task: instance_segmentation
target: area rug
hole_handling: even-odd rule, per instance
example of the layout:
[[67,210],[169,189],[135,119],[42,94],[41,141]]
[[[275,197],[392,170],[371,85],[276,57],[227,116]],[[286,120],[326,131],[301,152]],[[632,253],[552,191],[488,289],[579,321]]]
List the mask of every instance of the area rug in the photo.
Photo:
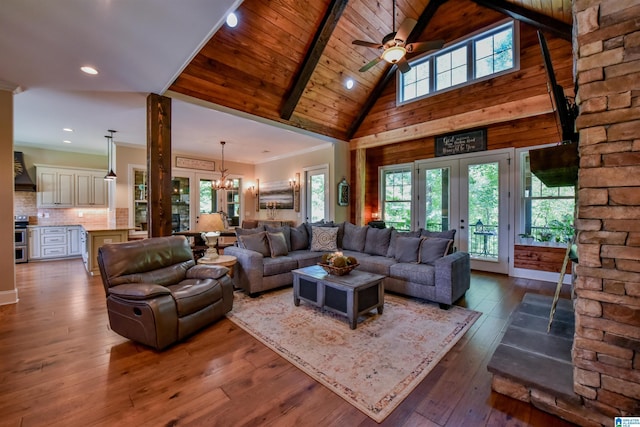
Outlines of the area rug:
[[227,316],[232,321],[289,361],[377,422],[384,420],[428,374],[482,314],[455,306],[448,310],[441,310],[437,304],[386,294],[383,314],[379,315],[376,310],[360,318],[356,329],[351,331],[346,317],[302,302],[298,307],[294,306],[292,288],[262,294],[255,299],[236,291],[233,309]]

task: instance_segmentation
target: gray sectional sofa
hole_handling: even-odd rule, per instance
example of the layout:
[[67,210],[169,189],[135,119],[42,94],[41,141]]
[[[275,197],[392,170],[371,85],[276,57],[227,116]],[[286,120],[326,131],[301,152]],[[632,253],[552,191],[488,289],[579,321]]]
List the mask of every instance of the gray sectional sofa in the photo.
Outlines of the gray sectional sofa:
[[424,230],[403,233],[391,228],[380,229],[367,226],[358,226],[345,222],[338,224],[331,223],[303,224],[296,227],[272,227],[263,225],[252,229],[237,228],[237,246],[225,247],[225,254],[237,257],[237,262],[234,268],[234,283],[237,288],[241,288],[250,295],[292,284],[292,270],[318,263],[324,253],[340,250],[346,255],[355,257],[358,261],[360,270],[384,275],[385,290],[440,303],[441,307],[446,308],[463,296],[470,285],[470,259],[468,253],[457,251],[452,248],[455,231],[431,232]]

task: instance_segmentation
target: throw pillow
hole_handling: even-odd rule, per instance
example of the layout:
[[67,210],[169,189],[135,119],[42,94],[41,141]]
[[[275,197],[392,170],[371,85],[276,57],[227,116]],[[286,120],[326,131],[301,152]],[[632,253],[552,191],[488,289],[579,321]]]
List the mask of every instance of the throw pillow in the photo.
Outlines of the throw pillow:
[[266,225],[268,226],[265,226],[265,231],[272,233],[282,232],[284,236],[286,244],[287,244],[287,251],[291,251],[291,241],[290,234],[291,236],[290,226],[286,225],[280,227],[276,227],[270,226]]
[[250,228],[249,229],[245,228],[239,228],[235,227],[235,233],[237,238],[238,244],[239,247],[244,248],[243,244],[240,238],[240,236],[255,234],[264,231],[264,227]]
[[420,249],[419,262],[425,264],[433,264],[437,259],[441,258],[447,254],[454,240],[438,237],[427,237],[422,239]]
[[377,255],[386,256],[388,251],[391,233],[391,229],[389,228],[380,229],[371,227],[367,230],[365,244],[364,248],[364,252],[373,255]]
[[456,230],[454,229],[450,229],[452,230],[438,231],[434,231],[422,230],[420,234],[420,237],[435,237],[448,239],[453,240],[455,237]]
[[419,259],[419,250],[422,239],[419,237],[410,237],[400,236],[396,238],[395,249],[395,257],[396,261],[400,262],[409,263],[418,263]]
[[400,232],[392,228],[388,250],[386,256],[390,258],[395,258],[396,241],[399,236],[410,237],[420,237],[420,231]]
[[280,256],[288,255],[288,250],[286,241],[285,236],[283,232],[266,232],[270,250],[270,256],[273,258]]
[[309,239],[306,227],[304,224],[300,224],[299,226],[294,228],[290,228],[291,251],[301,250],[305,250],[309,248]]
[[261,253],[264,257],[269,257],[271,252],[270,251],[269,244],[266,236],[266,232],[260,230],[260,232],[251,234],[241,235],[238,236],[239,245],[246,249],[255,251]]
[[346,250],[351,250],[360,252],[364,252],[367,231],[369,227],[367,226],[357,226],[349,222],[345,222],[344,227],[344,235],[342,243],[342,248]]
[[311,251],[337,251],[337,237],[338,227],[328,227],[312,226]]

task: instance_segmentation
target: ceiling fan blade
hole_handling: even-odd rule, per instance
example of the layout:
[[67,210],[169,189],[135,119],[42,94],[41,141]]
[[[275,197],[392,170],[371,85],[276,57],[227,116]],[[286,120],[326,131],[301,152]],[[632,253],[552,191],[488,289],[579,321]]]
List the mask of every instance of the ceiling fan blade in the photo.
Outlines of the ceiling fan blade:
[[376,48],[378,49],[384,47],[381,44],[367,41],[359,40],[355,40],[351,43],[353,44],[368,47],[372,48]]
[[403,73],[404,73],[408,72],[411,68],[407,60],[406,61],[406,57],[403,57],[395,63],[397,64],[399,70]]
[[444,40],[436,40],[432,41],[419,42],[411,43],[405,46],[407,53],[418,53],[425,52],[442,48],[444,44]]
[[380,57],[378,57],[366,64],[358,70],[361,72],[364,72],[368,70],[374,66],[383,59]]
[[410,18],[406,18],[402,23],[396,32],[395,39],[399,39],[405,42],[413,29],[417,23],[415,19]]

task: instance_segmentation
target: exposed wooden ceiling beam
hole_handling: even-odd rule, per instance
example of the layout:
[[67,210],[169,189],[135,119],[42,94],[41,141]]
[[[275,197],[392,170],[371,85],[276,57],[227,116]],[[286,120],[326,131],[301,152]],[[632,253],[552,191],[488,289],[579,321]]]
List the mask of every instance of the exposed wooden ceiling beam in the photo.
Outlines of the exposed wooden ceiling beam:
[[285,120],[289,120],[293,113],[308,82],[311,77],[318,62],[348,2],[348,0],[332,0],[324,17],[323,20],[316,33],[298,74],[295,79],[292,87],[287,96],[280,113],[280,117]]
[[[381,94],[391,78],[397,70],[397,66],[395,64],[387,68],[384,75],[378,82],[376,86],[372,91],[358,114],[347,131],[346,139],[351,140],[360,126]],[[407,38],[407,43],[413,42],[422,34],[440,6],[448,0],[431,0],[419,18],[414,28],[411,33]]]
[[523,22],[555,35],[566,40],[571,41],[572,33],[572,25],[563,22],[543,14],[525,8],[519,5],[503,0],[473,0],[480,5],[492,9]]

